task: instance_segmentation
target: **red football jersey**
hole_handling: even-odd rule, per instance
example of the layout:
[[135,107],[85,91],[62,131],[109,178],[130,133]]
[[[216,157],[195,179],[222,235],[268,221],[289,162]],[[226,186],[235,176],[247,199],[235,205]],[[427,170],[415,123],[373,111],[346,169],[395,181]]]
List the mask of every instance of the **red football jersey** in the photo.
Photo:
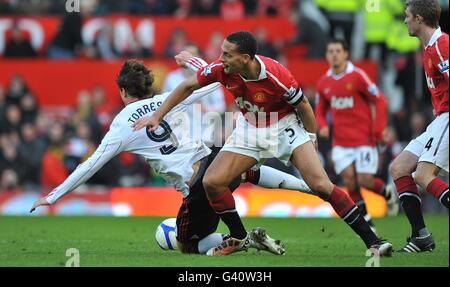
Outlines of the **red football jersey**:
[[223,65],[219,59],[197,72],[197,78],[200,86],[205,86],[214,82],[220,82],[228,90],[233,94],[236,103],[247,120],[254,125],[258,126],[270,124],[271,113],[276,113],[276,120],[280,120],[285,116],[294,112],[294,106],[298,104],[304,95],[297,82],[286,68],[276,61],[270,58],[256,55],[256,59],[260,62],[261,70],[258,79],[254,80],[246,80],[238,73],[226,74],[223,70]]
[[449,51],[449,35],[442,32],[439,27],[433,34],[428,44],[424,49],[422,57],[423,64],[428,87],[431,94],[432,105],[436,116],[442,113],[449,111],[448,107],[449,89],[449,57],[448,59]]
[[[383,130],[387,122],[387,101],[374,83],[369,78],[365,72],[348,62],[345,72],[335,76],[330,69],[319,81],[317,88],[317,97],[315,111],[319,129],[328,125],[326,117],[327,112],[331,111],[333,127],[333,146],[353,147],[365,145],[372,146],[376,145],[376,140],[380,138]],[[375,117],[374,119],[370,103],[373,103],[375,108]]]

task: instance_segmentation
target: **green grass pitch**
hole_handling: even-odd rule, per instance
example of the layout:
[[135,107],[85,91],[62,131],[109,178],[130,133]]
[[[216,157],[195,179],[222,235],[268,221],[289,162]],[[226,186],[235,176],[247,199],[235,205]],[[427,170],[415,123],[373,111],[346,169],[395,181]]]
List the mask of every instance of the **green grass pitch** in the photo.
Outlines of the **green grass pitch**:
[[[11,217],[1,216],[0,221],[0,266],[64,266],[69,257],[66,257],[66,249],[77,248],[80,254],[80,266],[149,266],[168,267],[172,266],[185,267],[208,266],[244,266],[248,267],[263,266],[268,267],[297,266],[347,266],[364,267],[369,258],[365,256],[365,248],[361,240],[340,219],[316,218],[243,218],[246,228],[263,226],[273,238],[281,239],[285,242],[286,252],[285,256],[276,256],[269,253],[251,250],[224,257],[208,257],[204,255],[187,255],[174,251],[163,251],[157,245],[154,238],[156,226],[165,218],[151,217],[129,217],[125,218],[109,217]],[[410,254],[394,253],[393,257],[380,259],[380,267],[413,266],[449,266],[449,215],[439,216],[426,216],[425,220],[436,241],[437,248],[432,253]],[[379,218],[374,220],[379,234],[393,243],[395,248],[401,247],[410,231],[405,216]],[[225,227],[222,223],[219,227],[219,232],[227,232]]]

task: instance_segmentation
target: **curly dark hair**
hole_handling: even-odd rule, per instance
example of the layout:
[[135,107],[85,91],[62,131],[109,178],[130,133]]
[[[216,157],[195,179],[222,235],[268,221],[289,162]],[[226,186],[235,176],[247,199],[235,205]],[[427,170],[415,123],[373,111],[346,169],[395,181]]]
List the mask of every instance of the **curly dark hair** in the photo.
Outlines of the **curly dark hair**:
[[123,64],[119,73],[116,81],[119,88],[122,89],[122,88],[126,91],[128,95],[140,99],[150,97],[152,96],[152,85],[154,81],[154,76],[152,71],[148,68],[147,68],[143,62],[135,59],[130,59]]

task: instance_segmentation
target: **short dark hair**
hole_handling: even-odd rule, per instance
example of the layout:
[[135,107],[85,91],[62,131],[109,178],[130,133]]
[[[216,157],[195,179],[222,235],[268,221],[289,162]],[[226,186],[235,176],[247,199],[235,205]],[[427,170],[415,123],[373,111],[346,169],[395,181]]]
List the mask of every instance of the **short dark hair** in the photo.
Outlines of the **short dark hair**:
[[411,12],[414,17],[418,15],[422,16],[426,25],[430,27],[436,28],[439,26],[439,22],[441,10],[438,0],[406,0],[406,7],[409,7]]
[[257,52],[258,46],[256,39],[253,34],[247,31],[239,31],[231,34],[227,36],[226,40],[231,43],[233,43],[237,46],[237,50],[239,53],[246,54],[250,55],[250,57],[252,60],[255,56]]
[[116,81],[119,88],[121,89],[123,88],[130,96],[135,97],[140,99],[145,98],[151,96],[152,92],[152,85],[154,81],[154,77],[152,71],[148,68],[147,68],[143,62],[135,59],[130,59],[123,64],[119,73]]
[[349,52],[349,47],[348,43],[343,39],[333,38],[329,40],[327,44],[327,48],[330,44],[341,44],[342,48],[343,46],[344,51]]

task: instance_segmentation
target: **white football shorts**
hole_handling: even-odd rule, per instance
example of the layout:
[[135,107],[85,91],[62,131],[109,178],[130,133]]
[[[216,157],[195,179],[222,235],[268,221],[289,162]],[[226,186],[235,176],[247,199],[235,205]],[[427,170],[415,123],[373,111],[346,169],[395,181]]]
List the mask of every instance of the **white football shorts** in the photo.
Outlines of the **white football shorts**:
[[425,132],[424,132],[416,138],[410,141],[410,143],[406,146],[405,150],[410,152],[419,157],[418,162],[429,162],[434,164],[449,173],[449,113],[447,112],[435,118],[428,126]]
[[275,157],[286,165],[289,165],[292,153],[294,149],[310,140],[308,133],[301,125],[295,114],[290,114],[286,116],[279,121],[267,127],[256,127],[246,121],[243,115],[240,113],[236,122],[236,127],[225,143],[221,151],[228,151],[248,156],[254,158],[257,162],[258,168],[266,159]]
[[332,148],[332,160],[334,164],[334,167],[336,174],[340,174],[343,170],[355,162],[356,173],[376,174],[378,167],[378,152],[376,147],[369,146],[349,147],[336,146]]

